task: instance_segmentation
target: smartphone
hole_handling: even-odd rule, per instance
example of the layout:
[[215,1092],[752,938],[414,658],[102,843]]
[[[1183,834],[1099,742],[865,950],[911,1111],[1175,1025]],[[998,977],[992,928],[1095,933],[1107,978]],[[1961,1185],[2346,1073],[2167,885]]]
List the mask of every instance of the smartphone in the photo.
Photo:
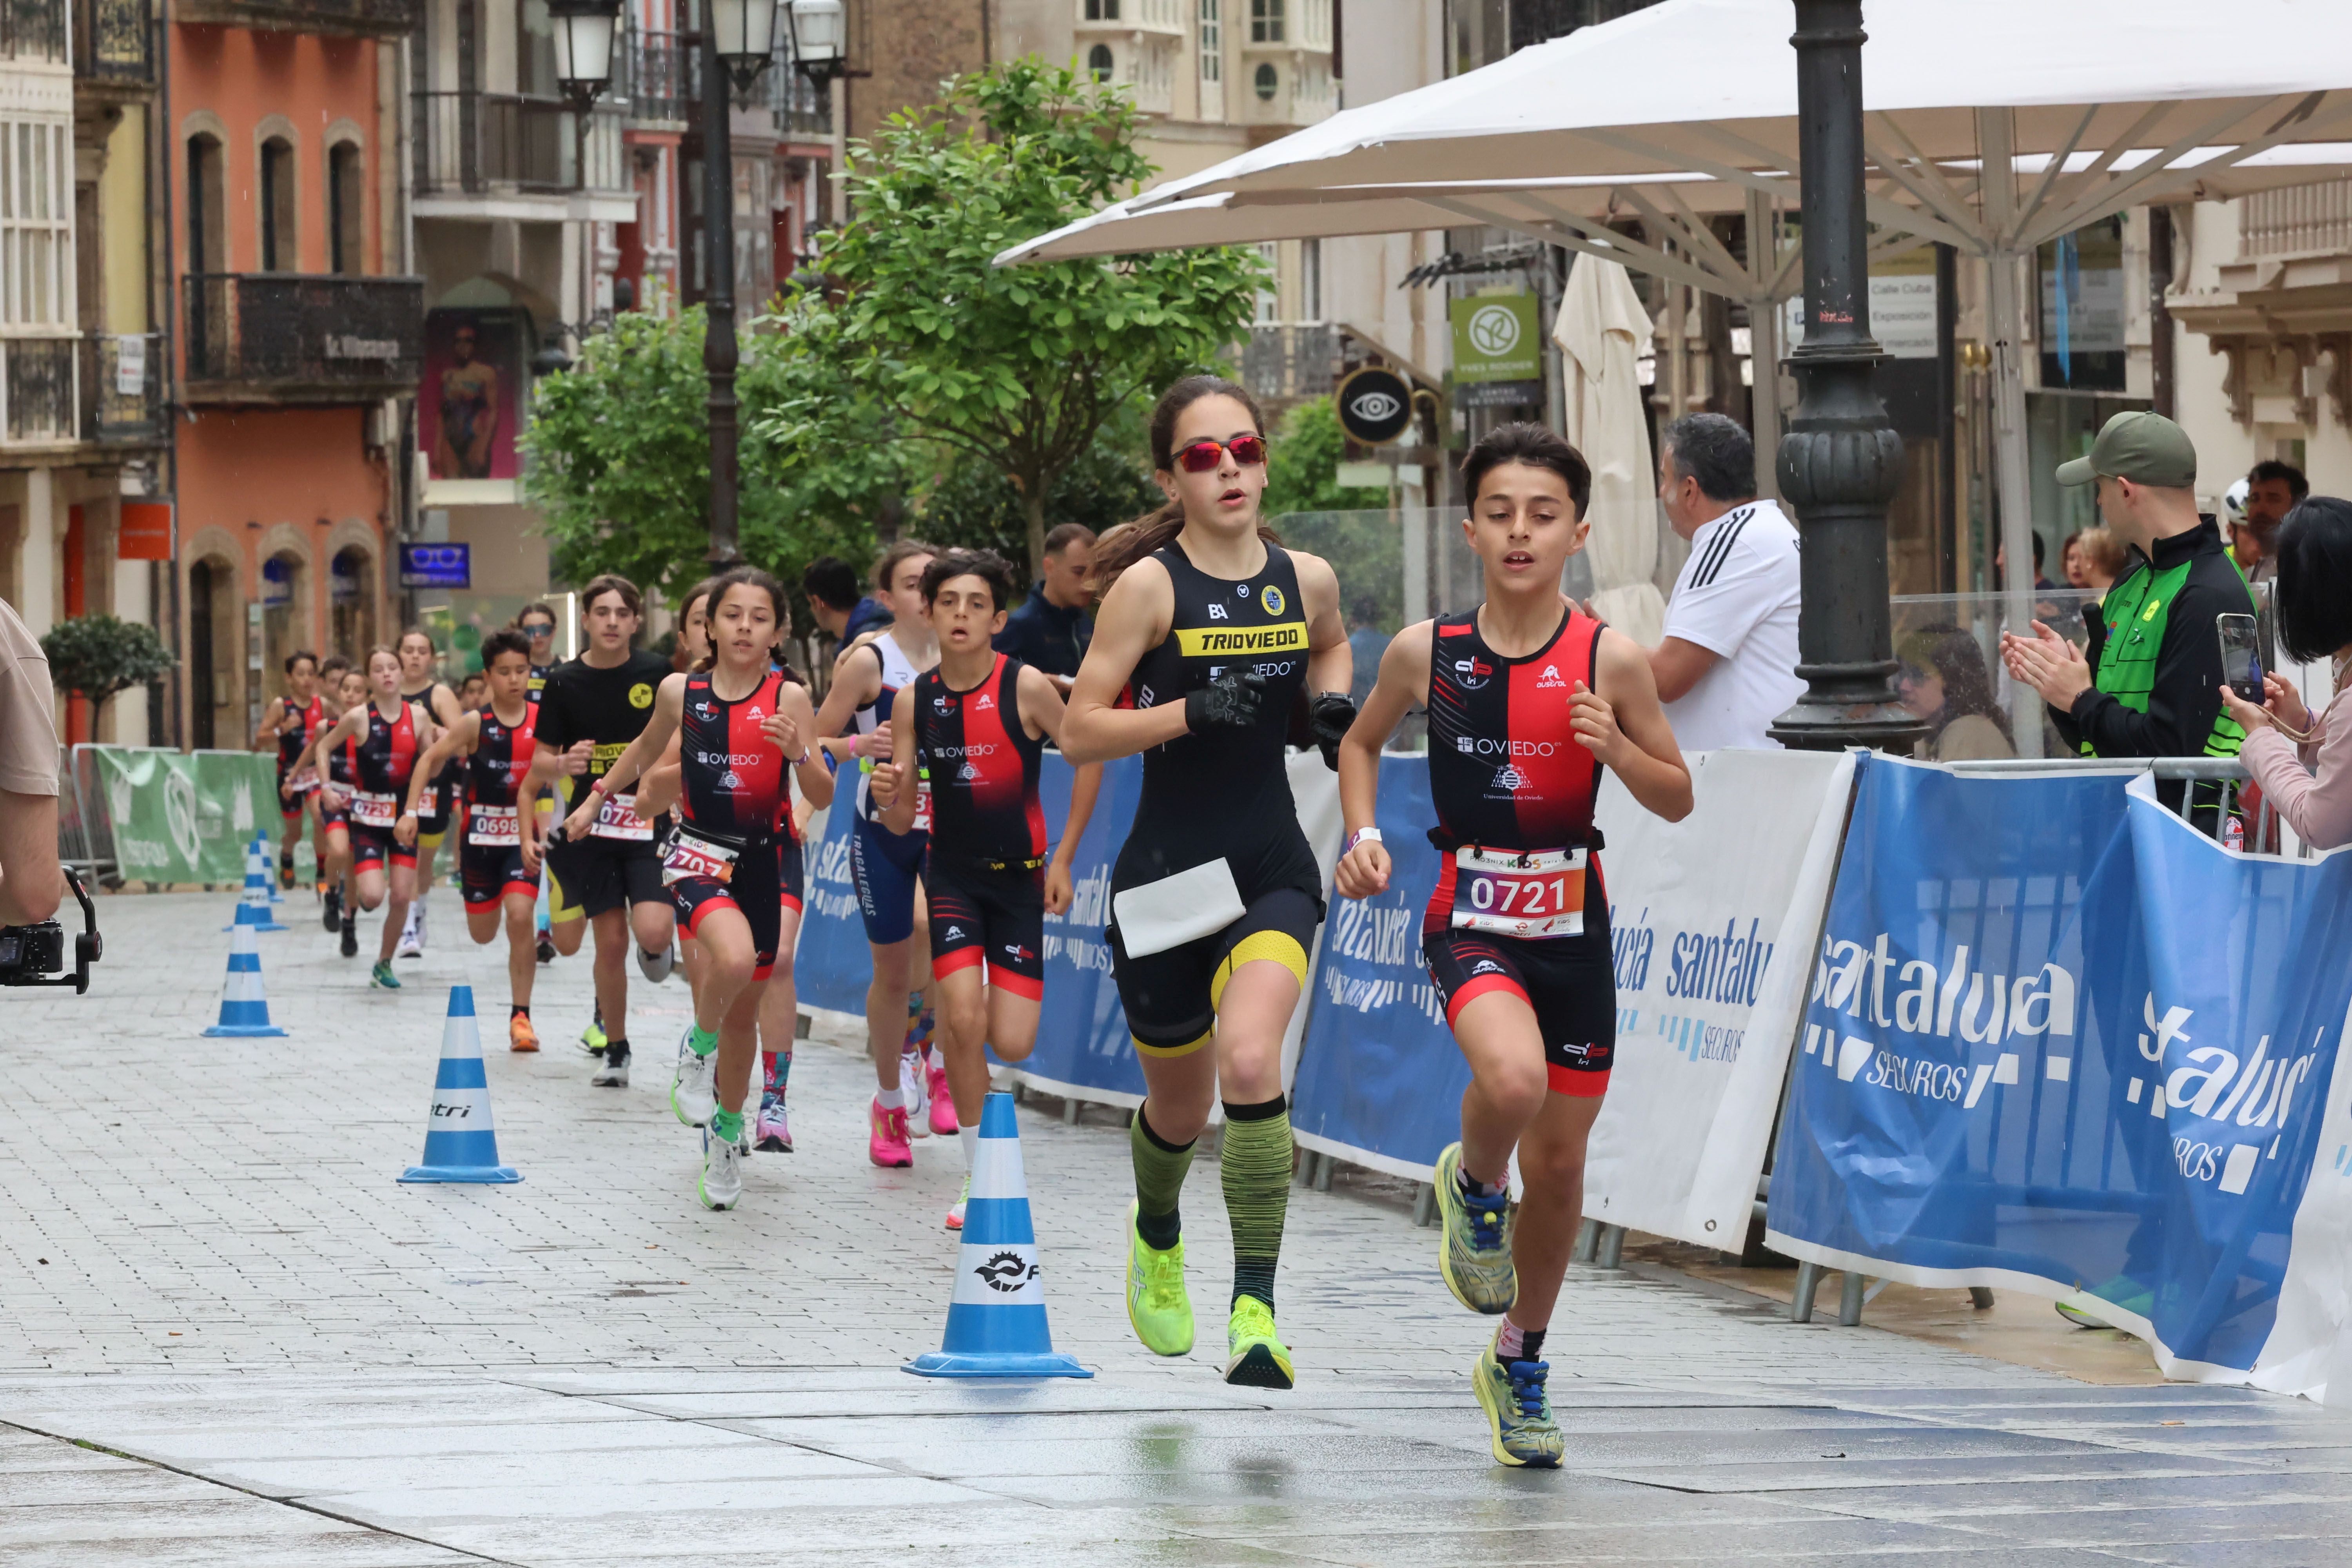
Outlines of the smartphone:
[[2221,614],[2216,619],[2225,683],[2247,702],[2261,705],[2264,700],[2263,677],[2256,632],[2256,616],[2245,614]]

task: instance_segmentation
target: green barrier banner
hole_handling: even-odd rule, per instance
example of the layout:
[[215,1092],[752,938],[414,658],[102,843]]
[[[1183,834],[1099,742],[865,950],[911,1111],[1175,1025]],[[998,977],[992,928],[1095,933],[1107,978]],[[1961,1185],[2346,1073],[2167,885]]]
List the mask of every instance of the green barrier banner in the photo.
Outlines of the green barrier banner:
[[121,875],[127,879],[163,882],[242,883],[245,872],[244,847],[263,822],[277,821],[275,757],[266,753],[205,752],[190,754],[146,749],[97,746],[90,748],[103,791]]

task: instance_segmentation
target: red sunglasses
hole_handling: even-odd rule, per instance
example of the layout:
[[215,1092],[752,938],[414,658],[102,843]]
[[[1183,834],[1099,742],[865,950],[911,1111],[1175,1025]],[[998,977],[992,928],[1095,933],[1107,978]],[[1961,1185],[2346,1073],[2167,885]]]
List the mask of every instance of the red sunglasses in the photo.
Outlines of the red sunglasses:
[[1266,460],[1266,445],[1264,437],[1245,434],[1224,443],[1205,437],[1190,444],[1174,454],[1174,464],[1188,473],[1208,473],[1219,467],[1223,455],[1229,453],[1236,464],[1244,467],[1262,465]]

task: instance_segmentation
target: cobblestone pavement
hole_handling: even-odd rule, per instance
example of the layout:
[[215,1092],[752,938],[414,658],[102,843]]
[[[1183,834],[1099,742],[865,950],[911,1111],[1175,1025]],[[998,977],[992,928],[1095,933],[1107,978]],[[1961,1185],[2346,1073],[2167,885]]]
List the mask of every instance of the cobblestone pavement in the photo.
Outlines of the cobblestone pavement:
[[[706,1555],[742,1563],[1425,1564],[1906,1556],[1979,1563],[2339,1563],[2352,1558],[2352,1420],[2292,1401],[2202,1387],[2097,1388],[1866,1329],[1790,1325],[1779,1308],[1730,1289],[1576,1268],[1550,1341],[1566,1472],[1500,1470],[1462,1375],[1486,1327],[1454,1306],[1432,1267],[1433,1240],[1394,1205],[1294,1188],[1279,1302],[1301,1382],[1288,1396],[1224,1387],[1211,1331],[1192,1357],[1161,1362],[1134,1344],[1119,1300],[1127,1141],[1113,1115],[1021,1117],[1055,1337],[1097,1379],[985,1387],[912,1380],[896,1369],[938,1342],[955,1252],[940,1222],[962,1174],[952,1141],[919,1143],[913,1171],[875,1171],[861,1145],[869,1070],[842,1038],[804,1043],[793,1076],[794,1155],[754,1157],[739,1212],[708,1215],[692,1197],[699,1146],[663,1103],[685,988],[635,986],[638,1083],[598,1091],[570,1037],[588,1006],[584,961],[541,970],[541,1056],[499,1049],[502,955],[466,944],[454,896],[435,894],[433,950],[396,995],[365,989],[365,960],[340,960],[301,896],[261,952],[278,1040],[205,1041],[225,963],[227,896],[123,897],[101,906],[110,952],[92,994],[10,993],[0,1120],[0,1563],[634,1564]],[[449,984],[478,988],[502,1156],[527,1178],[509,1188],[402,1188],[393,1179],[417,1157]],[[1213,1159],[1202,1160],[1186,1196],[1195,1295],[1209,1330],[1230,1275]]]

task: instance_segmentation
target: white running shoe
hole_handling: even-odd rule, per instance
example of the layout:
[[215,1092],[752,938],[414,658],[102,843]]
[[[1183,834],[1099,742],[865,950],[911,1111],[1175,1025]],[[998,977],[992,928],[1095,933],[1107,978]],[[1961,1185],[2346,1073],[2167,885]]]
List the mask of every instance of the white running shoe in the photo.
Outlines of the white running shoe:
[[420,958],[423,954],[423,903],[417,900],[410,905],[401,936],[395,949],[394,958]]
[[637,963],[641,973],[649,983],[657,984],[663,983],[671,973],[676,963],[676,948],[667,945],[658,954],[641,948],[637,948]]
[[670,1099],[671,1108],[681,1123],[691,1127],[706,1127],[715,1109],[715,1051],[707,1057],[695,1054],[690,1044],[693,1028],[691,1023],[679,1040],[677,1063]]
[[706,1129],[704,1135],[704,1164],[698,1186],[698,1196],[705,1206],[714,1210],[730,1210],[740,1201],[742,1190],[740,1169],[742,1152],[739,1142],[714,1138]]
[[591,1086],[626,1088],[629,1082],[630,1054],[626,1047],[617,1049],[608,1049],[602,1058],[600,1067],[592,1074]]
[[920,1052],[901,1051],[901,1089],[908,1114],[909,1135],[914,1138],[930,1137],[928,1112],[929,1101],[928,1077]]
[[946,1215],[945,1226],[950,1231],[961,1232],[964,1227],[967,1206],[970,1198],[971,1176],[967,1172],[960,1195]]

